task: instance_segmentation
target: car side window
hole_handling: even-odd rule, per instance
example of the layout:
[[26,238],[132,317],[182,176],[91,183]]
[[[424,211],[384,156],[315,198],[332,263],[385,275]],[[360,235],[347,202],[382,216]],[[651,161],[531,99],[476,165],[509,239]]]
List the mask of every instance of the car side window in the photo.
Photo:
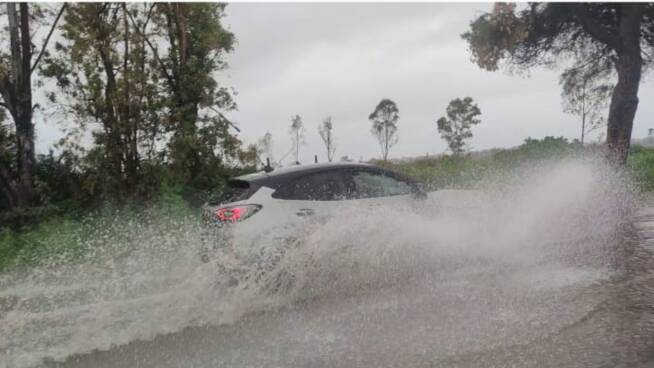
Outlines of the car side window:
[[273,195],[274,198],[282,199],[299,200],[328,201],[345,199],[345,189],[341,175],[335,172],[326,172],[307,175],[289,182],[280,186]]
[[390,196],[412,194],[414,191],[414,187],[410,182],[384,174],[385,173],[374,171],[353,171],[351,175],[354,187],[350,197],[359,198],[370,198]]

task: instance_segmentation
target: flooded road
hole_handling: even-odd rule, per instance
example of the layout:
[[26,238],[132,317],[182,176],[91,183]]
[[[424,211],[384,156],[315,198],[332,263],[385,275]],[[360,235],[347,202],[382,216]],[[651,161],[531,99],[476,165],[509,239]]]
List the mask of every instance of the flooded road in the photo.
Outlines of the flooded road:
[[[3,279],[0,345],[2,367],[533,367],[654,367],[654,195],[643,198],[626,196],[612,183],[585,166],[571,165],[538,175],[504,195],[495,193],[491,196],[462,191],[443,191],[430,194],[433,204],[420,213],[405,211],[395,218],[370,214],[333,220],[310,230],[296,248],[286,249],[283,258],[269,256],[270,244],[252,252],[262,258],[278,260],[263,274],[224,256],[219,263],[233,268],[218,272],[215,264],[200,264],[196,253],[173,247],[169,253],[157,249],[155,265],[148,257],[106,267],[85,265],[62,273]],[[185,242],[195,242],[195,231],[185,231]]]
[[418,367],[654,367],[654,202],[651,198],[645,207],[623,231],[624,241],[614,259],[615,273],[608,275],[596,270],[563,265],[553,270],[550,264],[541,268],[532,265],[524,269],[509,268],[502,270],[473,260],[448,275],[437,273],[385,288],[368,290],[345,297],[324,297],[286,307],[280,310],[249,315],[233,325],[190,328],[149,341],[138,341],[108,351],[73,357],[60,366],[73,367]]

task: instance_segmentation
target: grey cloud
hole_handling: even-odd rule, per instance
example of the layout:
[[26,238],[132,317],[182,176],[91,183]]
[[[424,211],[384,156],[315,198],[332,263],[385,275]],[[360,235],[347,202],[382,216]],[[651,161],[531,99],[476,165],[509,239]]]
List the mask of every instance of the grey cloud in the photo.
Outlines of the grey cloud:
[[[574,117],[561,113],[558,72],[550,70],[534,70],[529,78],[483,71],[471,62],[466,43],[459,38],[474,17],[490,9],[491,4],[462,4],[426,3],[414,4],[368,3],[350,4],[239,3],[228,5],[225,22],[238,37],[238,45],[229,58],[230,68],[219,77],[223,82],[236,89],[239,110],[228,114],[242,129],[241,138],[251,144],[270,130],[275,142],[275,153],[278,158],[289,149],[288,129],[292,115],[300,113],[306,124],[306,144],[302,150],[303,162],[310,161],[314,153],[324,160],[324,150],[316,129],[323,116],[333,115],[337,145],[336,156],[349,155],[355,158],[378,157],[379,149],[371,134],[367,116],[381,98],[387,97],[396,101],[400,110],[400,142],[391,152],[391,158],[444,152],[445,146],[437,134],[435,122],[451,99],[463,96],[472,96],[482,108],[482,123],[474,129],[473,147],[477,149],[518,145],[528,136],[562,135],[571,138],[577,137],[579,128]],[[647,103],[654,94],[647,82],[641,89],[641,102],[634,129],[634,136],[644,135],[654,114],[654,107]]]

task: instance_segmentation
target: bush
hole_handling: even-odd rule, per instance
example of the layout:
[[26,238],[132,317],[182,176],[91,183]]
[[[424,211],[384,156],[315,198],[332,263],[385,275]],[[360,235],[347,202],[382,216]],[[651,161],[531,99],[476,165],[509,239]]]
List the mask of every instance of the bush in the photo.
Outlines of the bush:
[[546,137],[541,140],[527,138],[523,144],[513,149],[497,149],[484,154],[476,153],[460,156],[442,155],[430,158],[419,158],[414,161],[390,164],[392,168],[427,184],[429,190],[458,188],[459,189],[467,189],[474,188],[481,184],[482,180],[488,179],[499,180],[509,175],[512,171],[525,165],[532,165],[536,162],[561,158],[575,154],[581,153],[586,149],[593,149],[583,147],[576,141],[570,142],[562,137]]
[[158,228],[163,231],[178,227],[181,222],[199,218],[197,211],[193,210],[174,188],[164,187],[153,203],[147,206],[132,206],[112,207],[108,206],[101,210],[90,212],[83,215],[77,214],[62,214],[48,218],[26,230],[24,229],[16,230],[7,227],[0,229],[0,273],[9,269],[46,264],[53,265],[91,259],[99,254],[115,253],[128,255],[133,246],[138,246],[140,237],[149,236],[143,232],[147,229],[156,232]]
[[628,160],[628,165],[642,190],[647,191],[654,191],[654,148],[649,148],[638,145],[632,146]]

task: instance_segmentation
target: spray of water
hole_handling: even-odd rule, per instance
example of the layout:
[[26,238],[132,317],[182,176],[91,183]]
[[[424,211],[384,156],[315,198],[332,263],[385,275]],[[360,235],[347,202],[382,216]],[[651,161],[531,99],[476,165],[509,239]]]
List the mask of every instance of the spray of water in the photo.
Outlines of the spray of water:
[[[495,340],[520,339],[523,335],[496,330],[498,321],[516,323],[530,330],[539,325],[539,313],[547,313],[548,303],[535,307],[527,300],[549,294],[565,301],[562,289],[587,287],[613,276],[615,237],[638,201],[627,179],[597,162],[572,160],[545,164],[520,171],[508,184],[486,183],[484,191],[441,191],[431,193],[426,201],[385,209],[365,210],[345,203],[341,216],[307,227],[294,243],[284,244],[263,241],[239,253],[224,250],[213,263],[202,263],[199,256],[201,228],[195,217],[174,220],[159,218],[124,229],[119,245],[106,238],[91,257],[73,264],[63,263],[0,275],[0,367],[32,367],[50,360],[61,361],[73,355],[108,349],[137,340],[148,340],[158,335],[174,333],[191,326],[232,325],[249,314],[302,303],[325,304],[359,295],[390,295],[399,290],[415,290],[414,297],[456,293],[457,299],[440,298],[492,307],[490,292],[509,294],[494,316],[469,314],[457,321],[462,325],[488,325],[487,334],[476,335],[444,330],[437,333],[448,337],[442,348],[448,354],[460,353],[477,340],[493,345]],[[550,329],[570,322],[579,315],[562,309]],[[475,283],[490,283],[484,289]]]

